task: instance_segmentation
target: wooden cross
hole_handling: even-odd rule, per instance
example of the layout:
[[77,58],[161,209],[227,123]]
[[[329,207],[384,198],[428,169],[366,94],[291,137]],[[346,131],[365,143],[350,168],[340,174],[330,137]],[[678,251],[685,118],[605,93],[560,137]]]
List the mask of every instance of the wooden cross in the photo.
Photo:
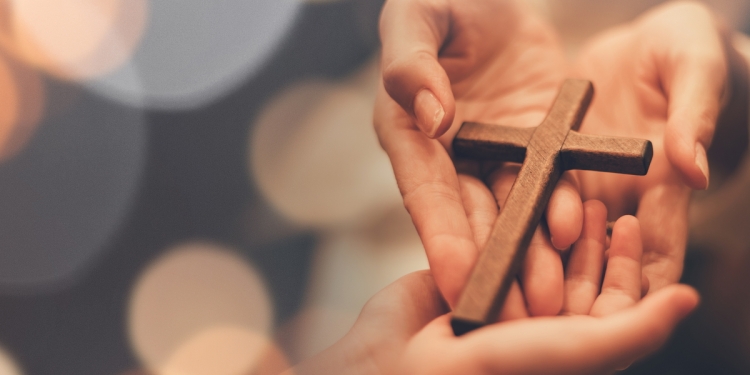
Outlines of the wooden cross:
[[453,142],[453,149],[456,157],[515,162],[523,164],[495,223],[490,237],[478,260],[453,312],[451,324],[457,336],[494,321],[521,266],[531,239],[556,184],[564,170],[579,169],[639,175],[647,174],[653,153],[652,143],[647,140],[588,135],[576,132],[593,97],[593,87],[590,81],[570,80],[565,81],[547,116],[541,124],[534,128],[518,128],[467,122],[462,125]]

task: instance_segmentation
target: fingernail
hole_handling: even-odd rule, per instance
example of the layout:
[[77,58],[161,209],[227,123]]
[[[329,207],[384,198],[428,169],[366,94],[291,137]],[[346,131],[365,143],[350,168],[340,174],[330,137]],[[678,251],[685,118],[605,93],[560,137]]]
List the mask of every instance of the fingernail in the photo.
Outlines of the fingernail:
[[561,248],[556,245],[554,240],[554,236],[550,236],[550,241],[554,248],[559,251],[563,251],[567,249],[566,247]]
[[443,107],[431,91],[427,89],[423,89],[417,93],[414,102],[414,110],[418,127],[431,138],[434,138],[442,121],[445,114]]
[[705,180],[705,185],[704,189],[708,189],[709,183],[709,170],[707,158],[706,151],[703,145],[698,142],[695,147],[695,162],[697,166],[701,171],[704,176]]

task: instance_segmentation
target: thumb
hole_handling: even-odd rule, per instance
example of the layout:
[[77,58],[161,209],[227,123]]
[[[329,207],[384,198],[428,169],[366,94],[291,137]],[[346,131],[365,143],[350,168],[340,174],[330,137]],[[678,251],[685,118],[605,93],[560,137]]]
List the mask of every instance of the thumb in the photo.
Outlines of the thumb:
[[578,373],[601,373],[608,372],[615,368],[622,368],[628,366],[623,366],[656,351],[664,344],[675,329],[678,323],[696,308],[699,302],[699,297],[696,291],[688,286],[680,284],[666,287],[659,291],[646,297],[635,306],[603,319],[602,324],[593,334],[587,337],[587,343],[590,348],[596,348],[594,352],[590,350],[574,357],[583,360],[580,364],[587,368],[585,372],[579,369]]
[[668,98],[668,119],[665,135],[665,150],[668,159],[680,172],[689,186],[695,189],[707,189],[709,180],[709,172],[706,151],[710,145],[722,103],[727,75],[727,66],[723,42],[715,21],[709,11],[702,6],[695,4],[682,4],[675,9],[677,22],[688,23],[689,27],[678,28],[684,31],[678,35],[673,33],[662,49],[663,53],[657,53],[657,68],[662,76],[662,83]]
[[438,61],[438,53],[449,32],[451,12],[446,0],[399,0],[386,2],[382,12],[380,22],[380,33],[382,45],[382,54],[381,61],[384,87],[388,93],[415,121],[420,130],[430,137],[435,138],[446,132],[452,123],[455,112],[455,103],[448,76]]
[[712,61],[683,62],[680,66],[674,67],[674,75],[673,82],[670,87],[668,123],[665,132],[665,150],[668,159],[681,173],[690,187],[694,189],[707,189],[709,182],[709,170],[706,150],[710,145],[721,105],[721,99],[725,77],[725,69],[722,63],[716,63]]

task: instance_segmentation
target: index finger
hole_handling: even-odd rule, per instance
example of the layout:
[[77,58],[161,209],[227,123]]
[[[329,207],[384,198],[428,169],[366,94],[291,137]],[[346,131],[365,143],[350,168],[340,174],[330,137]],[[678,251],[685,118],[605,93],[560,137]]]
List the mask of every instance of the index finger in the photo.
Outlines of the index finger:
[[422,241],[437,285],[450,305],[454,305],[476,260],[478,251],[462,200],[458,178],[453,162],[444,147],[436,140],[431,139],[409,123],[412,119],[387,96],[382,87],[377,100],[375,120],[377,133],[382,146],[390,158],[403,200]]
[[451,125],[455,111],[455,103],[448,75],[438,61],[438,53],[449,33],[451,12],[448,2],[443,0],[391,0],[384,5],[380,20],[380,34],[382,46],[382,54],[381,58],[384,86],[387,92],[401,107],[405,112],[414,117],[420,129],[432,138],[442,135]]

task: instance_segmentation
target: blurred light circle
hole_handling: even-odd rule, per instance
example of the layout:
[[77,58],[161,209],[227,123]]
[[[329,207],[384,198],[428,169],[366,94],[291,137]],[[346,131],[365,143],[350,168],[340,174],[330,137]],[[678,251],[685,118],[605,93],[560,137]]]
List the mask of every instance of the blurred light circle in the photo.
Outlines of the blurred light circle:
[[9,353],[0,346],[0,375],[21,375],[22,371],[17,363]]
[[[186,375],[199,374],[210,365],[223,362],[227,372],[215,372],[219,374],[233,374],[236,369],[252,370],[259,355],[266,347],[272,323],[272,306],[262,278],[253,267],[233,251],[212,243],[191,242],[177,246],[151,264],[140,277],[131,294],[128,325],[130,340],[136,354],[147,368],[156,371],[174,371]],[[194,372],[186,372],[189,364],[202,363]],[[233,348],[228,352],[224,352],[219,348]],[[239,350],[250,350],[239,355]]]
[[66,105],[48,112],[28,144],[14,157],[0,164],[0,263],[0,289],[15,291],[31,289],[61,287],[85,268],[104,247],[105,243],[119,226],[131,205],[143,168],[146,144],[146,135],[142,112],[137,109],[122,106],[74,89],[68,84],[48,80],[46,87],[48,102],[69,101]]
[[142,35],[147,15],[147,0],[8,0],[2,9],[9,24],[0,34],[0,46],[24,61],[60,78],[80,80],[95,77],[109,72],[119,67],[130,58]]
[[249,156],[251,173],[266,198],[286,217],[299,223],[316,227],[327,227],[333,225],[352,225],[366,221],[401,203],[390,162],[379,144],[372,128],[373,107],[378,75],[376,64],[369,64],[359,72],[340,83],[317,81],[303,82],[283,92],[270,102],[259,117],[250,136]]
[[90,86],[96,90],[116,99],[130,103],[143,99],[146,105],[161,108],[183,108],[194,107],[207,103],[234,88],[243,81],[245,77],[256,72],[278,47],[280,42],[293,24],[301,4],[300,0],[160,0],[150,2],[146,31],[131,61],[132,67],[139,77],[140,83],[131,80],[127,72],[117,71],[91,82]]
[[37,72],[26,66],[0,53],[0,101],[3,105],[0,114],[0,162],[8,159],[20,152],[28,143],[35,131],[40,121],[45,105],[45,89],[41,78]]
[[274,363],[269,366],[280,371],[273,373],[275,375],[284,370],[286,362],[284,357],[267,336],[246,328],[231,326],[219,326],[206,329],[193,336],[176,350],[158,372],[164,375],[238,375],[257,374],[259,368],[269,365],[269,361],[279,361],[282,363]]

